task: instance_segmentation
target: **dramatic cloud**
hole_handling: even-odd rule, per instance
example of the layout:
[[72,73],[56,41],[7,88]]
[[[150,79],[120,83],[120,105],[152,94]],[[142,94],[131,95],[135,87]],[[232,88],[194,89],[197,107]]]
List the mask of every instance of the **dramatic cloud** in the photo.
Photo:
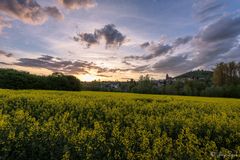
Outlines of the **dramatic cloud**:
[[106,41],[106,46],[109,47],[114,47],[118,46],[118,47],[122,45],[125,41],[126,40],[126,36],[125,36],[116,29],[115,30],[115,25],[111,24],[107,24],[109,25],[103,26],[105,27],[99,30],[96,30],[96,33],[98,37],[103,37]]
[[142,66],[138,66],[130,70],[137,72],[141,72],[148,71],[149,67],[149,65],[144,65]]
[[165,44],[160,44],[154,45],[154,44],[148,47],[148,48],[151,53],[152,51],[152,54],[148,55],[143,57],[144,60],[148,60],[159,56],[167,54],[173,47],[171,45]]
[[76,9],[83,8],[91,8],[96,6],[96,4],[95,0],[58,0],[58,2],[66,7],[66,8],[74,10]]
[[196,35],[192,41],[192,44],[194,48],[194,51],[197,53],[196,62],[201,63],[205,63],[210,62],[214,60],[219,56],[228,52],[237,45],[238,45],[238,37],[240,34],[240,16],[229,15],[223,17],[214,23],[209,25],[202,30]]
[[10,21],[4,20],[4,18],[0,16],[0,34],[1,34],[4,28],[11,28],[11,24]]
[[180,37],[175,40],[173,44],[174,48],[175,47],[186,44],[192,40],[192,36],[187,36],[185,37]]
[[35,0],[1,0],[0,3],[0,12],[3,13],[9,17],[20,20],[21,21],[27,24],[37,25],[42,24],[47,21],[47,20],[49,16],[54,18],[61,19],[63,18],[63,16],[56,7],[43,7],[38,4]]
[[91,68],[99,70],[96,72],[98,73],[104,73],[111,72],[109,73],[123,72],[131,70],[129,69],[124,69],[116,68],[112,69],[108,68],[104,68],[97,66],[94,67],[94,66]]
[[128,56],[124,57],[125,62],[130,63],[125,60],[149,60],[153,59],[157,57],[163,56],[171,52],[174,52],[175,48],[179,46],[184,45],[188,43],[192,40],[192,36],[185,36],[187,37],[182,37],[175,39],[175,41],[171,44],[164,44],[164,42],[157,43],[151,42],[146,42],[140,45],[140,46],[142,49],[146,49],[146,50],[151,53],[147,55],[137,56]]
[[50,70],[54,72],[62,72],[68,74],[73,74],[86,73],[88,72],[84,69],[90,67],[94,64],[83,61],[79,61],[81,60],[73,61],[69,61],[61,60],[60,58],[56,58],[51,56],[45,55],[35,59],[27,58],[21,58],[17,61],[20,61],[14,64],[16,65],[28,67],[34,67],[45,68]]
[[226,54],[231,54],[230,57],[236,57],[236,52],[239,51],[240,24],[240,15],[233,14],[229,15],[223,16],[217,20],[203,27],[195,36],[191,36],[181,37],[174,40],[171,44],[167,44],[159,43],[157,44],[153,42],[149,43],[150,42],[143,43],[140,47],[145,49],[151,53],[149,55],[137,56],[129,56],[125,57],[123,62],[126,64],[130,64],[127,60],[156,60],[157,56],[162,58],[150,66],[146,67],[135,68],[136,71],[151,71],[158,72],[179,73],[191,70],[195,68],[210,66],[216,63],[225,59],[229,56]]
[[129,62],[126,61],[128,60],[123,60],[122,63],[129,66],[135,67],[137,67]]
[[152,67],[154,71],[159,71],[167,73],[178,73],[185,72],[194,68],[194,64],[189,60],[186,59],[188,58],[187,56],[183,54],[184,55],[180,54],[182,55],[172,56],[167,56],[163,59],[160,60],[152,66]]
[[77,36],[73,38],[76,42],[77,41],[81,42],[86,43],[87,47],[91,47],[90,46],[95,44],[99,44],[101,39],[104,39],[106,43],[106,48],[116,48],[121,46],[126,40],[126,36],[125,36],[120,32],[116,29],[115,25],[111,24],[107,24],[109,25],[105,25],[102,29],[97,29],[93,32],[95,33],[85,33],[77,34]]
[[97,36],[94,32],[94,34],[88,33],[81,33],[83,34],[78,34],[78,37],[74,37],[74,40],[77,41],[85,42],[88,48],[92,46],[90,45],[99,44],[99,41]]
[[8,57],[12,57],[14,55],[11,53],[9,53],[2,50],[0,50],[0,57],[2,55]]
[[59,20],[63,19],[63,15],[61,13],[58,9],[59,8],[53,7],[48,7],[44,8],[44,10],[47,14],[48,15],[56,19],[60,19]]
[[233,52],[239,51],[239,42],[238,38],[240,34],[240,16],[229,15],[221,18],[217,21],[209,25],[204,27],[199,33],[190,40],[190,50],[188,50],[188,53],[183,53],[176,56],[167,56],[159,61],[153,65],[153,69],[157,71],[168,72],[182,72],[186,71],[202,66],[209,66],[213,65],[221,60],[222,61],[224,60],[223,57],[228,57],[226,54],[232,53],[232,55],[228,55],[231,57],[237,56]]
[[151,45],[150,44],[149,42],[148,42],[146,42],[140,45],[141,48],[146,48]]
[[199,33],[198,37],[200,37],[203,41],[210,42],[223,40],[231,38],[236,38],[240,33],[240,15],[239,15],[235,17],[231,15],[223,17],[221,19],[214,23],[208,26],[203,30]]
[[123,58],[126,60],[148,60],[164,55],[168,53],[172,48],[173,47],[167,44],[166,45],[164,44],[160,44],[162,43],[156,44],[152,43],[150,46],[150,44],[144,48],[147,48],[150,52],[151,54],[140,56],[127,56]]
[[198,0],[194,3],[193,8],[194,9],[196,18],[201,22],[207,22],[217,18],[221,16],[222,15],[221,10],[224,6],[220,1],[214,0]]
[[11,65],[9,63],[3,62],[0,61],[0,64],[5,65]]
[[26,67],[30,67],[45,68],[53,72],[61,72],[67,74],[85,74],[89,72],[91,70],[96,70],[98,74],[103,73],[113,73],[121,71],[128,71],[128,69],[118,69],[104,68],[96,65],[95,63],[91,62],[84,61],[78,60],[70,61],[72,60],[62,60],[61,58],[49,56],[50,55],[42,55],[41,57],[37,58],[21,58],[17,60],[19,61],[13,64],[14,65],[22,66]]

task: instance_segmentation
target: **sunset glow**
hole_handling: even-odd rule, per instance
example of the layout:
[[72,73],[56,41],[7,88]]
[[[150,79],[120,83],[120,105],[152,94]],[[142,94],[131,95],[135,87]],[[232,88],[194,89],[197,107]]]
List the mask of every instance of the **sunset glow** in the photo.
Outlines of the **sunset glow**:
[[70,4],[65,1],[51,0],[12,0],[10,1],[0,1],[0,67],[20,69],[42,75],[46,75],[56,72],[61,72],[65,74],[75,75],[83,81],[102,80],[116,80],[125,81],[132,78],[137,80],[140,75],[150,74],[152,78],[159,79],[164,78],[167,73],[172,76],[178,75],[185,72],[197,69],[210,69],[217,63],[223,61],[228,62],[234,60],[240,60],[239,52],[240,48],[239,40],[240,36],[240,14],[239,10],[240,0],[184,0],[180,3],[175,0],[123,0],[119,1],[105,0],[72,0]]
[[79,78],[83,81],[88,81],[86,82],[92,81],[98,79],[93,75],[88,74],[83,76],[81,77],[83,78]]

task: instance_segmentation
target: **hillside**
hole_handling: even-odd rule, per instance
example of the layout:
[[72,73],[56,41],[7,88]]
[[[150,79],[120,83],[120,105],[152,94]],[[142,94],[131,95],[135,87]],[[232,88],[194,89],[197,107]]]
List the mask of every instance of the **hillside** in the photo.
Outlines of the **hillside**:
[[191,71],[180,75],[175,77],[175,79],[189,79],[187,78],[196,79],[211,79],[213,75],[213,72],[212,71],[198,70],[194,70],[196,71]]

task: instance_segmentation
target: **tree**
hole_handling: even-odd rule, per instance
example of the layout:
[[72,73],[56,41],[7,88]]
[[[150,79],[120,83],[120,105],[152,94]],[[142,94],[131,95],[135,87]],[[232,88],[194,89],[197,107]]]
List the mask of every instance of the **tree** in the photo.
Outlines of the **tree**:
[[151,79],[149,75],[144,76],[142,75],[141,75],[137,84],[134,88],[133,86],[133,92],[142,93],[153,93],[153,88],[154,86]]
[[37,89],[58,90],[68,90],[77,91],[81,90],[81,85],[80,80],[73,76],[69,75],[65,75],[62,73],[53,73],[52,75],[48,76],[44,76],[34,75],[27,72],[24,72],[11,69],[0,69],[0,88],[13,89]]
[[227,63],[222,63],[224,62],[217,64],[215,70],[214,68],[213,78],[213,82],[215,86],[233,85],[235,85],[239,83],[240,79],[240,63],[236,64],[238,63],[233,62]]

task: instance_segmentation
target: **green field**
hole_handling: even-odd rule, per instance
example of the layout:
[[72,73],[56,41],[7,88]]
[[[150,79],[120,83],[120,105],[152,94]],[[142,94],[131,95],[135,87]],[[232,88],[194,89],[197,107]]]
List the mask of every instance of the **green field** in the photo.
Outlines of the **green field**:
[[217,159],[225,157],[225,159],[236,158],[240,158],[239,151],[240,153],[240,99],[234,99],[191,97],[156,95],[147,95],[123,93],[87,92],[34,91],[22,91],[0,90],[0,159],[95,159],[186,159]]

